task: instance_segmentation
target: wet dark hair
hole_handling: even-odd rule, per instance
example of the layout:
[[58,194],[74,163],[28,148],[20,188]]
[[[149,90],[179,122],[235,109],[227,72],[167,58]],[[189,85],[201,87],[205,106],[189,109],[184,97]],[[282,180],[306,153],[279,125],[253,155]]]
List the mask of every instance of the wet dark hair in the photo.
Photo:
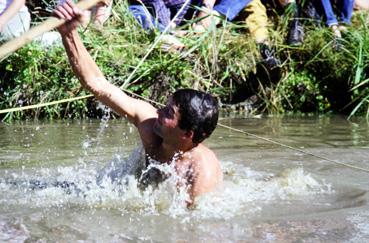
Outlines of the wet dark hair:
[[193,131],[194,133],[193,140],[192,138],[193,143],[199,143],[208,137],[209,137],[216,127],[218,120],[218,103],[216,99],[212,96],[204,92],[191,89],[180,89],[173,94],[172,99],[174,103],[179,109],[180,117],[179,122],[179,126],[182,130],[189,131]]

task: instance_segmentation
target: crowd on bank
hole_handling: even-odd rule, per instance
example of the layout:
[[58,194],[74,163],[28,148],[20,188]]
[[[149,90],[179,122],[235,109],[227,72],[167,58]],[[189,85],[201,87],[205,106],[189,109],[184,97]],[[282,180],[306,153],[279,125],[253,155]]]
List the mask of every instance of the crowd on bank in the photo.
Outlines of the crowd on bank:
[[[14,38],[18,37],[30,29],[31,23],[31,15],[26,0],[0,0],[0,43]],[[87,25],[90,20],[97,25],[102,25],[107,19],[109,17],[113,1],[109,0],[105,2],[104,1],[100,2],[94,7],[90,10],[86,12],[86,19],[84,24]],[[61,40],[59,33],[55,31],[45,33],[35,40],[41,42],[42,45],[47,46],[53,45],[56,42],[60,42]],[[49,3],[47,3],[51,6],[55,6],[65,0],[56,0]]]
[[[300,45],[304,39],[303,20],[323,21],[329,27],[336,38],[342,38],[342,32],[347,31],[347,27],[351,22],[352,13],[355,8],[369,10],[369,0],[128,0],[129,10],[142,27],[147,30],[156,29],[162,32],[166,29],[169,34],[166,39],[172,46],[181,47],[182,43],[175,36],[183,35],[183,31],[178,29],[190,19],[195,21],[191,27],[194,33],[201,33],[208,30],[208,28],[217,26],[223,21],[244,22],[250,34],[258,45],[263,59],[271,66],[278,65],[278,60],[274,57],[269,38],[269,13],[276,13],[289,16],[288,31],[286,41],[288,45]],[[0,40],[7,40],[19,36],[30,28],[31,18],[25,0],[0,0]],[[90,17],[95,24],[102,25],[109,16],[113,0],[104,0],[89,11]],[[49,37],[41,37],[48,41]]]

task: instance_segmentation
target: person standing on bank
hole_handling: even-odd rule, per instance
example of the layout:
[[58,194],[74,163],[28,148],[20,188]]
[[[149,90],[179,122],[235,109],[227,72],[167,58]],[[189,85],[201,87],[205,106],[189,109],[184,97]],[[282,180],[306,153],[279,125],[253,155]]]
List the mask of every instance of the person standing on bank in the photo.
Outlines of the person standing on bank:
[[[326,18],[326,23],[328,27],[330,27],[335,37],[340,38],[342,37],[342,32],[347,32],[347,30],[346,26],[350,25],[354,6],[354,0],[345,0],[337,1],[336,5],[333,4],[334,1],[330,0],[321,0],[321,4]],[[337,9],[337,12],[333,11]]]
[[27,7],[25,5],[25,0],[0,0],[0,41],[8,40],[19,36],[30,28],[30,20],[31,22],[30,14]]
[[118,87],[107,81],[101,71],[84,46],[77,31],[82,15],[82,11],[78,9],[72,1],[68,0],[57,7],[53,14],[68,21],[58,28],[72,68],[83,86],[94,94],[96,98],[122,116],[126,118],[136,126],[143,144],[147,158],[153,159],[161,163],[175,163],[176,172],[184,179],[189,187],[190,204],[194,203],[195,196],[214,190],[222,181],[222,173],[219,161],[213,151],[202,144],[203,140],[210,136],[217,124],[218,118],[218,104],[216,99],[209,94],[191,89],[184,89],[176,91],[169,99],[165,107],[157,110],[150,104],[141,100],[131,98]]

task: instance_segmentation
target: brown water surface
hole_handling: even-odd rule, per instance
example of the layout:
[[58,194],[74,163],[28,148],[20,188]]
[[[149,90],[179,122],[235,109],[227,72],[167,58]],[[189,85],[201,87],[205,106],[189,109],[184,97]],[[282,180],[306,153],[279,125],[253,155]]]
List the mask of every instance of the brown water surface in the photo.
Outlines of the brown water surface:
[[[176,189],[173,181],[164,182],[158,189],[150,188],[140,190],[134,177],[128,175],[118,183],[96,184],[96,178],[101,168],[110,161],[119,161],[124,168],[129,168],[133,161],[126,160],[134,149],[140,146],[136,129],[122,120],[107,121],[89,120],[83,121],[24,122],[9,124],[0,123],[0,242],[74,242],[78,241],[97,242],[255,242],[365,242],[369,240],[369,174],[279,146],[266,141],[218,127],[206,144],[213,149],[221,161],[225,179],[223,187],[217,191],[199,199],[195,208],[190,210],[183,206],[185,195]],[[223,118],[221,123],[298,148],[329,159],[369,169],[369,125],[364,120],[348,121],[342,117],[315,117]],[[62,186],[62,182],[68,182],[69,186]]]

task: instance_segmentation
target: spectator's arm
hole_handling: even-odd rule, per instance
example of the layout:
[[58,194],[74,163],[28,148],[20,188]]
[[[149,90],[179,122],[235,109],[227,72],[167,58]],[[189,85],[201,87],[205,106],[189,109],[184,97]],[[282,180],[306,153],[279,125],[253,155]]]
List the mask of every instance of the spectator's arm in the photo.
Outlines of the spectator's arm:
[[12,17],[16,15],[16,14],[25,3],[25,0],[13,0],[12,2],[5,10],[0,16],[0,31],[2,31],[2,30],[6,24]]

